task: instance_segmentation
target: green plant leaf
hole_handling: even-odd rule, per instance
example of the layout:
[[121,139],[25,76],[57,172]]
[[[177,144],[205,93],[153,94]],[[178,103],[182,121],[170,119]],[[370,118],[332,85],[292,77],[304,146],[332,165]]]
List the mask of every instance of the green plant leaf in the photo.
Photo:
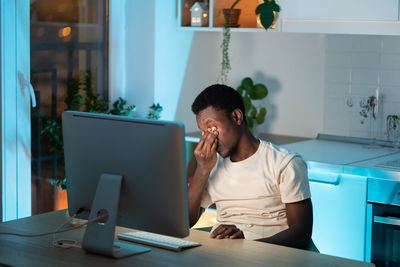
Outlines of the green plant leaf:
[[280,12],[280,6],[277,4],[276,4],[275,0],[268,0],[264,2],[266,3],[265,4],[270,7],[272,11],[279,12]]
[[245,112],[247,115],[252,105],[251,103],[251,99],[247,96],[244,96],[243,99],[244,104],[245,108]]
[[264,3],[259,5],[258,5],[255,11],[256,15],[260,14],[261,13],[263,9],[266,4]]
[[233,9],[238,3],[239,1],[240,3],[240,0],[236,0],[232,5],[230,9]]
[[260,15],[260,21],[263,26],[266,30],[271,26],[274,20],[275,16],[274,11],[277,12],[281,11],[280,10],[280,6],[275,3],[275,1],[265,1],[265,3],[258,5],[255,11],[255,13]]
[[251,99],[257,100],[265,98],[268,94],[268,90],[266,86],[262,84],[256,84],[251,91],[250,98],[251,96]]
[[243,79],[241,83],[241,86],[248,92],[250,91],[253,86],[253,82],[251,78],[247,77]]
[[253,105],[251,109],[250,115],[252,118],[256,118],[257,114],[257,110]]
[[263,26],[266,30],[271,26],[274,20],[274,15],[272,11],[272,10],[270,11],[263,11],[260,16],[260,21]]
[[257,116],[256,120],[257,124],[261,124],[263,123],[267,112],[265,108],[261,108],[258,115]]
[[253,125],[254,127],[253,119],[249,117],[247,119],[246,117],[248,128],[249,128],[252,133],[253,131]]
[[238,93],[242,96],[243,96],[243,93],[245,90],[243,86],[239,86],[237,89]]

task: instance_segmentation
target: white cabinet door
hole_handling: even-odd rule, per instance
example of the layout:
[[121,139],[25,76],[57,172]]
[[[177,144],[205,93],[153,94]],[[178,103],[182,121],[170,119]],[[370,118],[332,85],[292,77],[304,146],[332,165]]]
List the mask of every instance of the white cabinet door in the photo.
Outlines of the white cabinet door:
[[364,260],[365,240],[366,197],[367,183],[367,178],[362,176],[333,173],[320,171],[316,172],[309,171],[310,186],[312,198],[314,221],[312,239],[321,253],[336,256],[357,260]]
[[350,20],[383,21],[395,21],[399,20],[399,0],[382,0],[378,1],[374,0],[322,0],[280,0],[279,3],[282,8],[282,15],[284,19],[313,20]]
[[33,89],[30,85],[30,29],[29,14],[30,0],[1,0],[1,115],[1,134],[2,138],[1,145],[2,151],[1,155],[2,203],[2,221],[31,216],[31,151],[30,134],[31,128],[30,117],[31,97],[33,93]]

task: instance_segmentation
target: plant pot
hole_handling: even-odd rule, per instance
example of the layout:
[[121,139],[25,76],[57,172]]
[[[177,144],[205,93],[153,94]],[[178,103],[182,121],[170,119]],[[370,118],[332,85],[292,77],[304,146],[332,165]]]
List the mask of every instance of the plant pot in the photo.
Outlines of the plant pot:
[[241,11],[241,9],[223,9],[223,12],[225,19],[226,26],[231,27],[239,27],[239,26],[238,22]]

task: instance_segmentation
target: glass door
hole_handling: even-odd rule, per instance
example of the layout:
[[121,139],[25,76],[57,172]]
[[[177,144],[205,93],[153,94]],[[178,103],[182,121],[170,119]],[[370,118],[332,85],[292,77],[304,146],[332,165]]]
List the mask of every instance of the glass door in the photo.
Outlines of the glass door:
[[371,262],[378,266],[392,267],[393,266],[400,266],[400,207],[387,205],[373,204],[372,223],[372,231],[371,254]]
[[29,57],[29,1],[25,0],[19,0],[11,1],[1,0],[1,96],[1,195],[1,220],[5,221],[28,216],[31,214],[31,186],[30,182],[31,172],[30,164],[31,160],[30,139],[30,121],[31,99],[33,106],[35,101],[32,88],[30,84]]
[[63,111],[68,109],[90,111],[106,105],[108,77],[108,0],[30,0],[30,44],[31,62],[30,66],[31,80],[38,106],[32,110],[31,130],[32,142],[32,214],[36,214],[66,208],[67,204],[66,193],[59,185],[64,179],[63,149],[61,129],[61,115]]

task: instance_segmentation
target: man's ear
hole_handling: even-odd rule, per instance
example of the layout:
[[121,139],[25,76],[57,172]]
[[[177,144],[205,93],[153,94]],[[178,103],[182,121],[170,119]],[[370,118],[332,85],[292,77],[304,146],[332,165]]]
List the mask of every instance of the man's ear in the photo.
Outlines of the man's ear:
[[241,125],[243,121],[243,114],[241,110],[240,109],[237,109],[233,110],[231,115],[233,120],[237,125]]

